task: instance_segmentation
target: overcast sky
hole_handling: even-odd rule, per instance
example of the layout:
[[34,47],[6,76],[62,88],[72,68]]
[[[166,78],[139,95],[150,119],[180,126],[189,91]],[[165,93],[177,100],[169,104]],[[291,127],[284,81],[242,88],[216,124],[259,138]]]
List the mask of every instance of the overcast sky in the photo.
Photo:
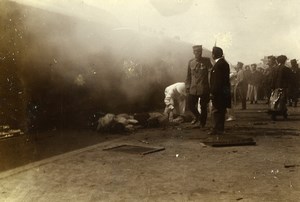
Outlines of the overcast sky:
[[81,12],[81,8],[86,6],[95,8],[95,10],[99,8],[104,9],[115,16],[121,23],[122,26],[129,27],[136,29],[140,26],[145,26],[150,27],[158,31],[162,31],[171,37],[179,36],[181,40],[197,44],[201,44],[211,50],[216,40],[218,46],[223,47],[226,58],[234,65],[238,60],[247,63],[257,63],[266,55],[272,55],[286,54],[289,59],[300,58],[300,13],[300,4],[298,0],[42,0],[17,0],[15,1],[51,10],[55,10],[70,15],[86,15]]

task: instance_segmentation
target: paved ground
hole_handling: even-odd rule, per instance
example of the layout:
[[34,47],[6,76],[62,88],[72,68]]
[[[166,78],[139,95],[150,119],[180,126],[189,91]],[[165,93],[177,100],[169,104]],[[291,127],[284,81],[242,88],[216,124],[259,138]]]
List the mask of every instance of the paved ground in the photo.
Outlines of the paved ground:
[[[227,122],[227,135],[238,135],[255,138],[257,146],[228,147],[220,148],[205,146],[201,141],[207,137],[207,131],[198,129],[191,129],[187,124],[172,128],[140,130],[130,135],[116,137],[112,140],[106,140],[98,144],[46,159],[0,173],[0,201],[154,201],[299,201],[300,197],[300,140],[300,108],[290,108],[289,121],[282,121],[272,122],[265,112],[266,105],[250,105],[248,110],[244,111],[236,110],[237,121]],[[110,151],[103,151],[103,148],[126,143],[147,146],[164,146],[166,150],[144,156]]]

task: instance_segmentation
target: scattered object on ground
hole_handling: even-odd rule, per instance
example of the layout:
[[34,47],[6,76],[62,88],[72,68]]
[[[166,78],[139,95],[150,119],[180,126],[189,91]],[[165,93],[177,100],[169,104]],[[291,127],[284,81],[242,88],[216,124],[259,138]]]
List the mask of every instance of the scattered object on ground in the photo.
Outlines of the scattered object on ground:
[[112,114],[109,113],[104,116],[100,118],[99,118],[98,122],[97,131],[101,131],[118,132],[130,131],[134,131],[135,129],[134,125],[138,123],[138,121],[133,118],[134,117],[127,114],[120,114],[116,115]]
[[184,118],[181,116],[179,116],[172,120],[173,123],[178,123],[179,124],[184,122]]
[[6,125],[1,125],[0,128],[0,140],[1,140],[14,137],[21,135],[25,134],[19,129],[10,129],[10,126]]
[[113,114],[107,114],[103,117],[99,118],[98,122],[97,131],[103,129],[104,129],[104,130],[109,128],[110,125],[113,121],[115,117],[115,115]]
[[236,120],[235,117],[231,116],[229,116],[226,120],[227,122]]
[[154,113],[149,113],[150,117],[147,121],[147,126],[151,128],[158,127],[166,127],[168,125],[169,121],[168,116],[167,116],[162,113],[156,112],[152,112]]
[[300,165],[294,164],[284,164],[284,167],[287,168],[292,168],[299,167]]
[[256,145],[256,142],[252,139],[254,138],[247,138],[235,136],[229,135],[214,135],[216,136],[211,136],[201,141],[205,144],[213,147],[217,147],[236,146],[243,146],[252,145]]
[[139,128],[159,128],[157,127],[165,128],[168,126],[175,126],[181,124],[185,122],[191,118],[191,116],[179,116],[175,117],[170,123],[168,116],[162,113],[158,112],[152,112],[148,113],[136,113],[133,115],[129,115],[125,113],[116,115],[114,114],[109,113],[99,118],[98,122],[97,131],[102,131],[115,133],[116,132],[122,132],[127,131],[131,132],[134,131]]
[[254,122],[253,125],[268,125],[268,123],[266,122]]
[[137,120],[140,125],[145,126],[147,125],[147,121],[150,117],[149,113],[135,113],[133,117],[136,121]]
[[129,153],[134,154],[146,155],[152,153],[162,151],[166,149],[163,147],[146,147],[134,145],[130,145],[124,144],[122,145],[120,145],[108,148],[102,149],[105,151],[113,151]]
[[203,147],[207,147],[208,146],[203,143],[201,143],[199,144]]
[[194,118],[191,114],[187,114],[183,116],[184,120],[184,122],[189,122],[190,123],[193,119]]
[[235,199],[238,201],[244,199],[241,197],[239,198]]
[[140,142],[147,144],[148,144],[150,143],[145,140],[137,140]]

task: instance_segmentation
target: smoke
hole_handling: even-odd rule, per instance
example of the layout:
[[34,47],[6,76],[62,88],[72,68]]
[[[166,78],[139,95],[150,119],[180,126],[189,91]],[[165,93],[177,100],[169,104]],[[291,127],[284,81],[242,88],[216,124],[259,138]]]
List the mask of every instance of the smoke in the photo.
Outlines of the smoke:
[[[40,129],[59,127],[86,127],[90,121],[90,117],[96,117],[98,113],[140,112],[163,108],[164,88],[168,85],[185,79],[187,63],[191,56],[191,45],[178,40],[165,37],[163,33],[159,33],[147,30],[136,30],[125,28],[119,29],[120,25],[116,17],[99,9],[82,9],[89,12],[88,18],[83,14],[76,16],[68,12],[62,15],[61,9],[47,10],[10,2],[3,5],[13,17],[4,16],[6,25],[11,20],[18,23],[2,32],[17,32],[16,38],[11,43],[17,43],[16,50],[20,54],[15,59],[14,65],[24,88],[23,110],[27,117],[26,121],[31,128]],[[96,10],[98,18],[101,12],[105,14],[105,20],[90,20]]]

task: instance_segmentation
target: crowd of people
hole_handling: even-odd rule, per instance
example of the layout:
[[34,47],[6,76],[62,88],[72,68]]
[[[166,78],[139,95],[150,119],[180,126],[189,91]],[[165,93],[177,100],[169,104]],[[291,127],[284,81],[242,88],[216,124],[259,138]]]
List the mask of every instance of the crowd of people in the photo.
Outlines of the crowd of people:
[[285,95],[289,106],[297,107],[299,91],[300,83],[300,71],[296,59],[290,60],[290,68],[286,64],[287,58],[283,55],[277,57],[273,56],[268,56],[267,68],[257,68],[257,64],[245,65],[241,62],[237,62],[236,68],[237,74],[231,76],[231,81],[233,89],[234,99],[235,105],[239,100],[242,104],[241,109],[246,109],[246,104],[248,100],[250,104],[257,104],[259,100],[265,100],[266,104],[269,104],[269,100],[271,96],[271,92],[277,88],[285,88]]
[[236,72],[230,72],[230,67],[223,55],[223,50],[218,47],[213,47],[212,51],[213,65],[210,58],[202,57],[202,45],[197,45],[193,47],[193,52],[195,57],[188,62],[187,74],[186,81],[173,84],[165,89],[165,105],[166,103],[165,114],[172,120],[174,114],[184,116],[186,103],[194,118],[191,124],[198,124],[202,129],[206,125],[208,105],[211,100],[212,106],[212,128],[209,134],[214,135],[224,134],[224,130],[225,116],[226,112],[230,112],[231,105],[232,101],[236,107],[241,102],[241,110],[247,109],[247,103],[252,104],[256,104],[261,100],[269,105],[269,111],[274,121],[277,115],[282,115],[287,120],[287,105],[297,107],[300,83],[300,71],[296,59],[290,60],[290,67],[287,66],[287,58],[284,54],[277,57],[273,56],[268,56],[267,68],[258,67],[257,64],[245,65],[239,61],[235,67]]

